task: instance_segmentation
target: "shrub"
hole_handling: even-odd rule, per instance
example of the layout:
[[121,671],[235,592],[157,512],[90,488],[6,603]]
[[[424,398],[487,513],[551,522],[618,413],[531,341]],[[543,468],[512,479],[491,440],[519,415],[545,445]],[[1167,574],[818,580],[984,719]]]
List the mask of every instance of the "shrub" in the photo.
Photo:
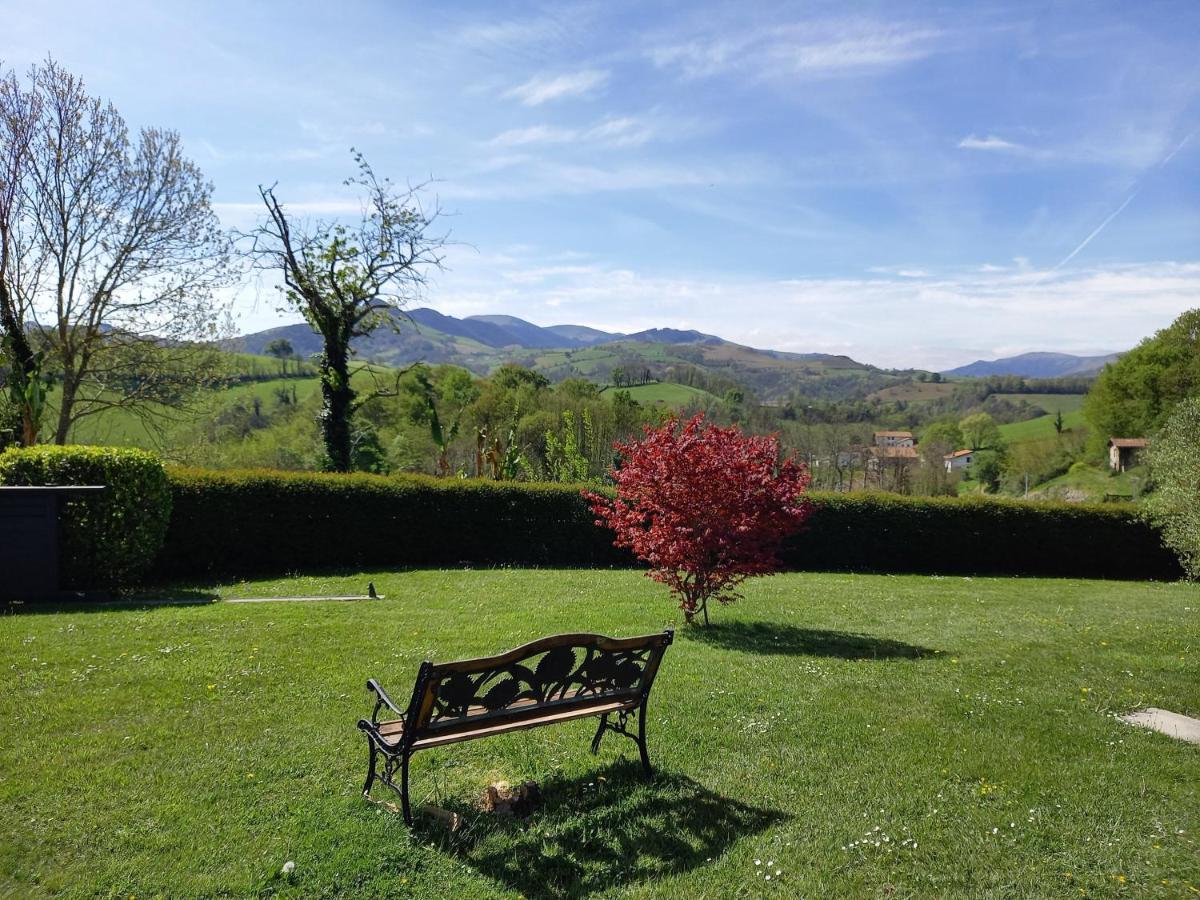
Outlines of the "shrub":
[[171,487],[161,462],[152,453],[130,449],[78,446],[41,446],[8,450],[0,455],[0,485],[105,485],[108,489],[96,495],[65,500],[61,518],[62,552],[61,580],[65,587],[80,588],[125,586],[136,582],[149,571],[163,545],[172,509]]
[[[577,487],[409,476],[340,475],[267,471],[219,472],[169,469],[175,507],[157,571],[164,578],[227,578],[340,568],[478,565],[589,566],[636,565],[632,553],[612,547],[612,533],[599,527]],[[779,555],[785,569],[905,573],[998,574],[1109,578],[1179,578],[1179,562],[1161,543],[1161,536],[1128,504],[1081,505],[981,498],[903,498],[891,494],[808,494],[814,509],[802,532],[784,543]]]
[[1163,429],[1149,448],[1149,458],[1157,488],[1144,503],[1147,517],[1162,530],[1164,543],[1175,551],[1188,577],[1200,580],[1200,398],[1182,401],[1175,408]]
[[747,577],[773,573],[779,565],[777,554],[784,537],[797,529],[810,512],[802,496],[810,480],[805,468],[791,458],[780,460],[779,443],[774,436],[747,436],[736,426],[725,428],[705,424],[703,413],[682,424],[674,418],[656,430],[647,426],[642,440],[616,445],[621,464],[609,473],[616,485],[616,499],[590,491],[584,493],[601,524],[615,531],[615,545],[627,548],[650,567],[648,576],[670,588],[690,624],[699,611],[708,625],[708,602],[714,599],[725,604],[738,598],[737,588]]

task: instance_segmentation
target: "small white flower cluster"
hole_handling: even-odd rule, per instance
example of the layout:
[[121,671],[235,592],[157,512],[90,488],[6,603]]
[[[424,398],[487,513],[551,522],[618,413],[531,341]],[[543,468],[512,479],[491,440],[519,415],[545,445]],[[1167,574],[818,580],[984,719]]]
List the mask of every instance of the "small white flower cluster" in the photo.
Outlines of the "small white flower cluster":
[[[893,841],[891,836],[882,830],[882,826],[876,826],[863,834],[861,838],[841,847],[842,852],[861,851],[873,848],[882,849],[889,853],[894,849],[916,849],[918,845],[917,841],[911,837],[898,841]],[[907,827],[902,830],[907,831]]]
[[777,721],[780,717],[781,713],[775,713],[766,719],[762,720],[758,720],[750,718],[744,720],[742,724],[742,731],[759,734],[763,734],[767,732],[778,723]]
[[771,860],[766,861],[765,868],[761,859],[755,859],[756,873],[764,875],[764,881],[770,881],[782,877],[782,870],[775,867],[775,861]]

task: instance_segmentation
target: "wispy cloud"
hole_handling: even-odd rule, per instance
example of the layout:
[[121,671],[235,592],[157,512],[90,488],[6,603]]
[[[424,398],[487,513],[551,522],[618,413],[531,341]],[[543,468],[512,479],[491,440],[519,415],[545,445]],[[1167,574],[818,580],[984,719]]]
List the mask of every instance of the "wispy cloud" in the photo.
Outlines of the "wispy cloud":
[[[479,172],[488,175],[487,179],[471,178],[456,182],[447,180],[443,196],[449,199],[523,199],[555,195],[577,195],[632,191],[651,191],[674,188],[764,183],[780,175],[775,171],[766,171],[748,162],[730,163],[709,163],[627,162],[605,165],[553,161],[518,155],[484,162]],[[503,178],[494,175],[510,168]]]
[[678,138],[692,135],[698,130],[693,124],[650,117],[623,116],[606,118],[590,126],[578,128],[567,128],[545,124],[506,130],[488,141],[489,145],[497,147],[517,147],[552,144],[594,143],[619,147],[634,147],[662,137]]
[[937,52],[942,34],[940,30],[855,19],[840,21],[780,25],[712,36],[708,35],[681,42],[666,43],[650,48],[648,54],[653,63],[662,68],[673,68],[687,78],[706,77],[731,71],[770,77],[823,77],[846,76],[889,68],[918,60]]
[[922,268],[906,267],[894,268],[896,267],[872,267],[867,270],[877,274],[893,275],[904,278],[923,278],[930,277],[933,273],[928,270]]
[[504,21],[482,24],[472,24],[462,29],[458,34],[459,38],[469,46],[494,45],[505,47],[529,44],[562,37],[563,29],[560,23],[547,17],[537,19]]
[[956,146],[961,149],[1008,153],[1012,153],[1020,155],[1028,155],[1032,152],[1030,148],[1021,144],[1003,139],[994,135],[989,135],[985,137],[978,137],[974,134],[970,134],[962,139]]
[[769,48],[778,70],[799,74],[812,73],[829,74],[850,73],[857,70],[886,68],[921,59],[933,52],[935,40],[941,35],[938,30],[869,26],[859,31],[852,29],[847,33],[793,47],[782,41]]
[[508,99],[515,99],[527,106],[538,106],[548,102],[574,96],[587,95],[603,85],[609,80],[609,71],[594,69],[587,69],[576,72],[558,75],[538,75],[521,84],[506,91],[502,96]]

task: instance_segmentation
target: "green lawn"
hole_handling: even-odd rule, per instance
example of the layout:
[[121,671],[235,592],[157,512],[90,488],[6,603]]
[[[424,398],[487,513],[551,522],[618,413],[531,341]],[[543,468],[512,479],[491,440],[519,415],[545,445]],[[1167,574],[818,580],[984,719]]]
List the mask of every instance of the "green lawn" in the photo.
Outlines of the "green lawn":
[[[1112,714],[1147,704],[1200,716],[1200,586],[1045,580],[796,574],[758,580],[735,607],[718,609],[709,630],[680,628],[650,700],[649,743],[660,774],[649,786],[637,777],[633,744],[610,734],[597,759],[587,753],[593,725],[581,722],[444,748],[415,757],[414,796],[466,813],[468,824],[454,836],[427,822],[410,833],[398,816],[360,798],[366,745],[353,723],[370,709],[363,682],[374,675],[404,698],[420,660],[488,654],[555,631],[644,634],[678,622],[664,590],[632,571],[449,570],[290,579],[216,588],[221,596],[361,592],[370,578],[387,598],[377,602],[168,606],[18,612],[1,616],[0,896],[180,896],[465,897],[582,895],[680,897],[1193,896],[1200,891],[1200,748],[1120,724]],[[495,779],[539,781],[547,805],[526,822],[498,821],[471,811],[470,801]],[[288,859],[296,863],[290,879],[277,874]]]

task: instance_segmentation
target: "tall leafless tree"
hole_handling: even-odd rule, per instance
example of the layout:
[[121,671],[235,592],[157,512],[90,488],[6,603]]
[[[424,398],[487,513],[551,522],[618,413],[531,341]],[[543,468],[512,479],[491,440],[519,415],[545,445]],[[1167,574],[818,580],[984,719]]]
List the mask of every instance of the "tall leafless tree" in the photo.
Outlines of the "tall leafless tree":
[[0,428],[11,431],[10,439],[27,446],[36,442],[42,419],[40,356],[32,347],[26,324],[26,309],[17,286],[21,276],[21,265],[27,255],[27,234],[23,233],[23,187],[29,170],[31,133],[38,116],[38,96],[24,89],[14,73],[4,71],[0,65],[0,339],[0,355],[6,360],[5,387],[9,402],[6,407],[11,422],[0,423]]
[[[209,345],[228,312],[218,293],[236,277],[232,247],[211,206],[212,186],[184,153],[178,133],[147,127],[132,141],[125,122],[113,106],[87,94],[83,82],[52,61],[31,68],[25,88],[9,75],[4,95],[5,117],[28,113],[27,146],[10,214],[14,232],[21,236],[8,286],[25,318],[2,323],[10,340],[24,331],[46,355],[47,367],[62,381],[53,440],[64,444],[78,420],[115,407],[126,407],[150,417],[178,403],[198,384],[215,373],[216,358]],[[5,137],[4,158],[15,152]]]
[[380,326],[397,324],[395,313],[424,288],[429,270],[441,267],[447,236],[433,232],[439,209],[426,210],[421,203],[422,185],[401,189],[376,175],[359,152],[352,150],[359,172],[344,183],[362,191],[362,212],[355,224],[332,220],[301,220],[288,213],[273,187],[259,187],[268,217],[250,235],[252,256],[259,267],[280,271],[283,279],[282,291],[287,305],[299,312],[324,341],[319,365],[323,400],[320,419],[328,469],[349,472],[352,462],[351,416],[367,398],[360,398],[352,385],[352,339],[368,335]]

